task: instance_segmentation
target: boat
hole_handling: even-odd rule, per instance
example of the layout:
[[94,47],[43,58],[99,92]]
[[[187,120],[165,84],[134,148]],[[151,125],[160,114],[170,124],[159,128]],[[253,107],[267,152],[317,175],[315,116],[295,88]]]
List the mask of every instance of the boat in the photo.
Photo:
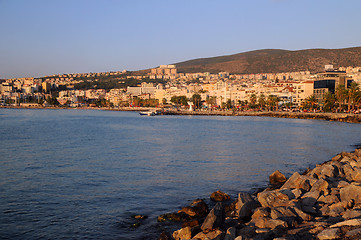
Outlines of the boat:
[[157,112],[153,111],[143,111],[138,113],[141,115],[154,116],[158,114]]

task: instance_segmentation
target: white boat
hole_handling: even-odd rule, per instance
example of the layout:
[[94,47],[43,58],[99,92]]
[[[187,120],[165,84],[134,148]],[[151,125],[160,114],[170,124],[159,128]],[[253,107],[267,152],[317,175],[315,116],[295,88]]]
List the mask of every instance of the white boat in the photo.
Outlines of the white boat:
[[157,115],[157,112],[153,111],[143,111],[138,113],[141,115],[153,116]]

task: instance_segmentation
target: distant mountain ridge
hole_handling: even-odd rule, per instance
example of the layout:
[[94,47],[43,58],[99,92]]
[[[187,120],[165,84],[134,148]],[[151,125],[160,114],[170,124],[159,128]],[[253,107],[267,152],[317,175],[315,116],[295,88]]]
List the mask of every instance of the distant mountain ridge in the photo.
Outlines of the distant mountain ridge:
[[265,49],[252,51],[230,55],[206,58],[201,58],[177,63],[173,63],[176,65],[178,72],[209,72],[213,73],[224,72],[243,74],[262,73],[292,72],[301,71],[309,71],[312,73],[323,71],[325,65],[331,64],[336,67],[361,66],[361,47],[350,47],[352,48],[332,49],[317,49],[295,50],[296,51],[277,49]]

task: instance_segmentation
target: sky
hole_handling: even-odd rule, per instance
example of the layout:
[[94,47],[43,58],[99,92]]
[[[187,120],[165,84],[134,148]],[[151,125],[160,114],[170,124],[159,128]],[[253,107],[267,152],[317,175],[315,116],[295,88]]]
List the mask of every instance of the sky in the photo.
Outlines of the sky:
[[99,72],[148,69],[164,64],[171,64],[192,59],[227,55],[262,49],[278,49],[295,50],[315,48],[344,48],[361,46],[361,13],[361,1],[357,0],[251,0],[42,0],[0,0],[0,78],[40,77],[53,74]]

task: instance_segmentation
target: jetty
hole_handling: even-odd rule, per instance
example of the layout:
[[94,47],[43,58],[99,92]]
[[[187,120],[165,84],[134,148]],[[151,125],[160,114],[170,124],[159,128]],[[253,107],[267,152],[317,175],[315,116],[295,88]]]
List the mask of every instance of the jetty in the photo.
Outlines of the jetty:
[[210,197],[214,207],[209,208],[205,201],[200,199],[195,200],[188,206],[184,207],[177,212],[164,214],[158,217],[158,222],[173,221],[182,222],[182,228],[171,233],[163,232],[158,239],[172,239],[178,240],[185,239],[198,239],[203,240],[207,239],[228,240],[260,239],[295,240],[317,239],[321,240],[330,239],[361,239],[361,148],[351,152],[343,152],[335,156],[330,160],[311,169],[307,169],[304,173],[296,172],[287,179],[281,172],[276,171],[269,176],[270,183],[268,187],[255,193],[239,192],[238,197],[234,200],[226,193],[219,191],[213,193]]

